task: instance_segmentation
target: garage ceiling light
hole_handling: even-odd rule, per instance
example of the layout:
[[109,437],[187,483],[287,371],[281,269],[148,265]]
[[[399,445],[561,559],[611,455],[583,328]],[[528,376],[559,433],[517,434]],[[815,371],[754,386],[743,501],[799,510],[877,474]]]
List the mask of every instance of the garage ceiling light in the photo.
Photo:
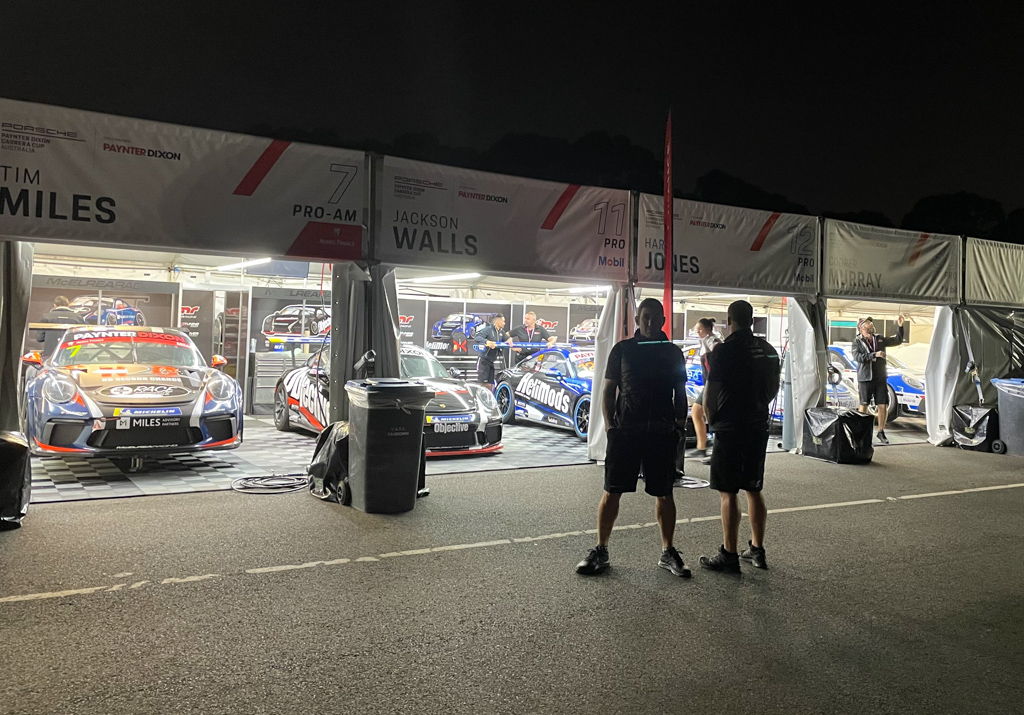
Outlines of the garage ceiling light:
[[590,286],[579,286],[568,288],[551,289],[547,292],[564,292],[576,294],[579,293],[606,292],[611,290],[611,286],[603,285],[594,285]]
[[403,283],[421,283],[430,284],[453,281],[467,279],[479,278],[481,274],[477,273],[462,273],[458,274],[452,274],[437,276],[431,276],[408,279],[399,279]]
[[228,264],[217,267],[217,271],[230,271],[268,263],[272,261],[272,258],[268,257]]

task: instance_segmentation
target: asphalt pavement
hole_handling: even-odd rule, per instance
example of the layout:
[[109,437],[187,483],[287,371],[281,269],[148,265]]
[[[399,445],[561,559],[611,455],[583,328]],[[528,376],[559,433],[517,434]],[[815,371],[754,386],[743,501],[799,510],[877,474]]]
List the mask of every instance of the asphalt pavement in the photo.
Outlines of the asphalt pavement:
[[[267,496],[222,492],[34,505],[23,529],[0,535],[0,713],[298,712],[407,713],[886,712],[1019,712],[1024,690],[1024,567],[1020,558],[1024,518],[1024,459],[907,444],[879,449],[871,466],[839,466],[779,452],[767,457],[768,571],[745,567],[740,577],[703,572],[695,565],[699,553],[712,553],[721,540],[716,492],[678,489],[677,545],[694,569],[693,579],[679,579],[655,566],[659,553],[652,499],[641,494],[624,498],[606,575],[581,578],[572,569],[593,542],[594,508],[602,486],[597,465],[433,477],[432,494],[404,515],[368,515],[299,493]],[[690,461],[690,474],[706,477],[706,467]]]

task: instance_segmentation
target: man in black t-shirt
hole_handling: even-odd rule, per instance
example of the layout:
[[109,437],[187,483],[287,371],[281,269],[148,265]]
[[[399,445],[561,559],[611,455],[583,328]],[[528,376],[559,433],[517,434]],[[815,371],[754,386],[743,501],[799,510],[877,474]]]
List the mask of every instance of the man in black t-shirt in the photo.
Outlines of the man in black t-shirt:
[[[509,334],[512,340],[516,342],[533,343],[546,342],[549,347],[555,342],[555,336],[551,336],[543,326],[537,324],[537,316],[532,310],[524,314],[524,324],[511,330]],[[540,347],[530,348],[517,348],[512,349],[518,355],[517,362],[520,362],[541,349]]]
[[662,304],[652,297],[641,302],[636,319],[639,327],[633,338],[621,341],[614,346],[609,356],[602,389],[603,409],[607,432],[604,491],[598,507],[598,543],[576,567],[578,574],[591,575],[604,571],[609,565],[607,545],[617,514],[622,493],[635,492],[639,473],[643,472],[646,493],[656,497],[656,516],[659,524],[663,551],[658,566],[682,577],[690,577],[690,571],[673,545],[676,514],[673,491],[678,430],[684,426],[687,414],[685,362],[682,353],[661,330],[665,320]]
[[[711,570],[736,573],[740,571],[739,558],[750,560],[756,568],[767,568],[763,541],[767,510],[761,493],[763,481],[771,402],[776,398],[779,388],[780,366],[778,354],[770,344],[752,334],[753,308],[747,301],[732,302],[728,309],[730,336],[709,355],[709,374],[704,396],[704,408],[715,435],[715,448],[712,453],[710,487],[720,492],[723,543],[715,557],[700,556],[700,566]],[[737,496],[739,489],[746,492],[752,532],[748,548],[739,554],[737,545],[740,516]]]

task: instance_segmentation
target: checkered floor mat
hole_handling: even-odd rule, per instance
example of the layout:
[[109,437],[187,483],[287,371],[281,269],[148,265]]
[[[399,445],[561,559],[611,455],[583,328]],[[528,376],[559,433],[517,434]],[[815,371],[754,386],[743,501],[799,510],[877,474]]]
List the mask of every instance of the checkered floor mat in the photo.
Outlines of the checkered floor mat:
[[[32,458],[32,502],[37,503],[175,493],[227,490],[234,479],[241,477],[304,473],[312,454],[316,437],[305,432],[277,432],[270,417],[247,416],[245,426],[245,443],[236,450],[202,453],[180,453],[147,460],[143,472],[125,473],[108,459]],[[434,475],[588,463],[586,445],[570,432],[542,426],[506,425],[504,431],[504,449],[489,455],[429,459],[426,474]],[[927,440],[922,420],[902,420],[886,430],[892,445],[918,443]],[[768,451],[777,451],[778,436],[773,434]]]
[[232,480],[245,476],[267,476],[273,474],[303,473],[311,457],[314,441],[310,435],[279,432],[256,418],[246,418],[245,441],[237,450],[199,453],[180,453],[146,459],[144,470],[136,473],[125,473],[108,458],[78,459],[55,457],[32,458],[32,503],[219,490],[229,489]]
[[502,438],[503,449],[492,454],[428,459],[426,470],[428,475],[500,470],[530,467],[574,465],[589,463],[586,443],[577,438],[573,432],[550,427],[517,424],[504,426]]

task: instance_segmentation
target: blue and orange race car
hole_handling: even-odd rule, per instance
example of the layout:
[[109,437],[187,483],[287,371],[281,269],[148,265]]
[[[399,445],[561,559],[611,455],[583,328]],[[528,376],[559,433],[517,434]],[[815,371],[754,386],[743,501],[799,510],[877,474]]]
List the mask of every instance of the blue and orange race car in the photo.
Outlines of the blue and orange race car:
[[22,359],[35,370],[26,380],[23,419],[33,455],[131,457],[131,455],[234,448],[242,442],[243,418],[242,391],[236,381],[215,368],[227,362],[215,355],[209,367],[189,337],[179,330],[159,328],[80,326],[67,330],[55,352],[44,360],[35,352]]

